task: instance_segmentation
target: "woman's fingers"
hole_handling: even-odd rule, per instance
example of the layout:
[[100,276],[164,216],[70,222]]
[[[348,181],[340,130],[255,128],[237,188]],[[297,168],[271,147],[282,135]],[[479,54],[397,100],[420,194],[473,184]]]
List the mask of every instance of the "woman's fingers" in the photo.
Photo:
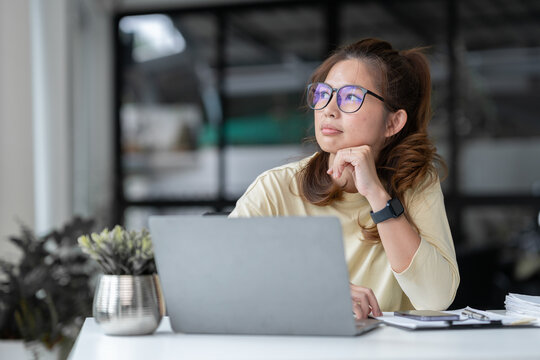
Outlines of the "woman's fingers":
[[380,307],[374,293],[373,293],[372,289],[351,284],[350,283],[351,295],[354,305],[352,310],[356,312],[354,309],[361,309],[363,318],[367,316],[370,312],[375,316],[382,316],[382,311],[381,313]]
[[336,153],[327,173],[335,179],[341,178],[344,174],[353,181],[357,191],[368,199],[371,195],[375,195],[385,191],[378,177],[374,159],[371,147],[366,145],[356,147],[341,149]]
[[374,293],[373,293],[372,289],[368,288],[364,288],[367,290],[366,295],[368,297],[371,310],[374,316],[382,316],[382,313],[380,309],[379,305]]
[[353,310],[356,319],[360,319],[367,318],[368,313],[367,313],[362,309],[361,304],[362,303],[358,302],[353,301]]
[[335,157],[333,165],[334,169],[334,173],[337,174],[337,178],[341,177],[342,174],[346,166],[351,166],[352,159],[353,157],[352,148],[347,148],[349,149],[342,149],[338,151]]
[[362,161],[365,161],[366,151],[370,151],[370,146],[364,145],[359,147],[351,148],[340,149],[336,154],[333,161],[332,165],[327,172],[327,173],[335,178],[340,178],[344,171],[346,167],[354,168],[353,162],[362,159]]
[[357,315],[357,319],[362,318],[366,318],[369,314],[371,309],[370,308],[367,296],[360,296],[356,299],[353,299],[354,304],[353,308],[355,308],[358,310],[355,312]]

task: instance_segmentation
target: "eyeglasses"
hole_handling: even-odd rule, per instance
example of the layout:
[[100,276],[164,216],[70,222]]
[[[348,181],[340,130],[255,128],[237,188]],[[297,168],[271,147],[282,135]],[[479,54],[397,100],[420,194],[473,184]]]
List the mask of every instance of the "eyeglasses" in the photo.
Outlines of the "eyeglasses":
[[359,110],[361,107],[367,94],[369,94],[384,102],[383,98],[375,93],[360,86],[350,85],[346,85],[338,89],[332,87],[326,83],[318,82],[316,83],[312,83],[307,86],[307,103],[310,108],[316,110],[320,110],[326,107],[331,100],[334,92],[337,94],[337,103],[338,107],[342,112],[349,113],[353,113]]

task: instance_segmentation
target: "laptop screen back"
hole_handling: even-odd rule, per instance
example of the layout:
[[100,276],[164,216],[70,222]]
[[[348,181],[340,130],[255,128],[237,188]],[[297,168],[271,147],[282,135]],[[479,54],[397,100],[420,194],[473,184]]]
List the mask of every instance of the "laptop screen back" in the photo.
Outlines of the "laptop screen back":
[[175,331],[189,333],[328,335],[354,335],[355,331],[340,222],[337,218],[323,217],[273,217],[238,218],[189,216],[159,216],[150,218],[150,227],[155,250],[156,262],[172,326]]

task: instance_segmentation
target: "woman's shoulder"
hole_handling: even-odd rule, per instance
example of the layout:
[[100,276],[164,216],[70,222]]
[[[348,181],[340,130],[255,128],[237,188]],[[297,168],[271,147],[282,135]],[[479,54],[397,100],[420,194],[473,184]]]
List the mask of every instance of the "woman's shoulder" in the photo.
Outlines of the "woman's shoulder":
[[249,186],[245,192],[237,202],[235,209],[231,214],[232,217],[239,216],[274,216],[287,213],[283,209],[285,201],[286,204],[296,198],[290,195],[296,195],[296,175],[307,163],[310,157],[302,159],[285,164],[268,170],[259,175]]
[[443,197],[440,178],[436,172],[432,171],[433,172],[428,172],[425,176],[418,181],[416,185],[412,187],[405,191],[404,197],[406,202],[410,204],[413,203],[420,203],[428,201],[434,201],[439,198],[442,199]]
[[307,164],[313,155],[278,166],[265,171],[258,176],[251,184],[246,191],[247,194],[257,188],[261,187],[266,189],[275,188],[289,187],[292,183],[296,182],[296,176]]
[[278,166],[274,168],[265,171],[258,176],[256,180],[262,180],[270,178],[276,180],[289,180],[296,177],[296,174],[302,170],[314,155],[310,155],[310,156]]

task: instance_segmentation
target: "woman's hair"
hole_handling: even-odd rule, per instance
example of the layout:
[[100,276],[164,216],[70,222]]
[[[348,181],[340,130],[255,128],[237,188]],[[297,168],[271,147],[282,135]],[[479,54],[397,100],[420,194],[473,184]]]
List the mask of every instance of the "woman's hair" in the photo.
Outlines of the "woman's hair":
[[[406,190],[420,186],[427,186],[437,179],[437,165],[446,171],[446,167],[442,158],[436,153],[436,149],[428,137],[427,128],[431,115],[431,83],[429,66],[421,48],[400,51],[393,49],[388,42],[376,39],[368,38],[338,49],[316,69],[310,78],[310,82],[324,82],[332,67],[339,62],[350,59],[360,60],[372,70],[376,87],[384,99],[384,106],[391,113],[403,108],[407,114],[407,122],[400,131],[386,140],[376,160],[377,173],[383,185],[390,196],[399,198],[405,207],[404,194]],[[308,201],[316,205],[324,206],[342,198],[343,189],[335,184],[327,173],[329,154],[320,149],[298,175],[301,195]],[[359,222],[366,241],[374,243],[381,241],[375,224],[368,227]],[[408,217],[410,223],[416,227],[412,220]]]

